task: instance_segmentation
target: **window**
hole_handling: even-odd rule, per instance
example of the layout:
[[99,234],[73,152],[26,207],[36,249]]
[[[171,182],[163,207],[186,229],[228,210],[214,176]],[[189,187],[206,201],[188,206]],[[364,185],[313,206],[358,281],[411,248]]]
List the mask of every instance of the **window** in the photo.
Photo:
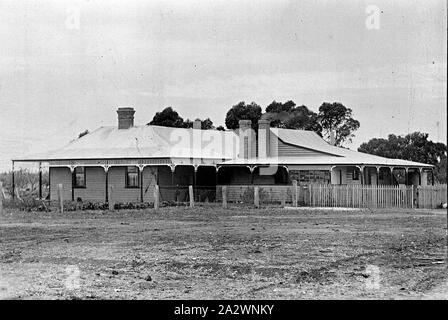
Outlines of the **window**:
[[352,180],[359,180],[359,172],[357,168],[354,168],[352,174]]
[[133,166],[129,166],[127,167],[126,168],[126,187],[129,188],[138,188],[139,186],[139,171],[137,167]]
[[74,187],[77,188],[85,188],[86,186],[86,176],[85,167],[76,167],[74,171],[75,180]]

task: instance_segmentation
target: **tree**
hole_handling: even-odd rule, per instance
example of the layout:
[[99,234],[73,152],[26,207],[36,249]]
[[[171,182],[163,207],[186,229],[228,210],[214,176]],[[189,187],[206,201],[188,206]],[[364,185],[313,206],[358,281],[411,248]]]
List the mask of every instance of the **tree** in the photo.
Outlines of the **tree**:
[[331,139],[331,135],[334,134],[334,144],[341,147],[346,142],[351,142],[354,136],[353,132],[357,130],[361,124],[356,120],[353,117],[351,109],[346,107],[342,104],[337,102],[331,103],[324,102],[319,108],[318,120],[323,130],[324,136],[329,142]]
[[221,131],[225,131],[225,128],[221,125],[217,127],[216,130]]
[[284,103],[278,102],[277,102],[274,100],[271,104],[266,107],[265,111],[268,113],[273,113],[288,112],[292,110],[297,105],[291,100],[290,100]]
[[258,121],[261,117],[262,113],[262,110],[260,106],[254,102],[247,104],[243,101],[235,105],[228,111],[226,115],[225,124],[228,129],[237,129],[239,126],[239,120],[252,120],[252,128],[255,129],[258,127]]
[[168,107],[166,108],[160,112],[156,112],[155,116],[154,116],[152,121],[147,124],[152,125],[154,125],[170,127],[177,127],[182,128],[186,127],[187,123],[184,122],[183,118],[180,117],[177,112],[172,109],[172,107]]
[[387,139],[375,138],[372,139],[366,143],[361,144],[357,151],[390,158],[401,159],[435,165],[435,177],[438,182],[442,183],[446,183],[446,169],[447,147],[444,143],[438,143],[428,140],[428,133],[414,132],[405,136],[390,134]]
[[322,128],[318,120],[318,115],[303,105],[298,107],[293,101],[290,100],[285,103],[282,103],[274,101],[266,107],[266,112],[262,117],[271,121],[271,127],[285,128],[289,129],[306,130],[314,131],[320,135],[322,135]]
[[[156,125],[169,127],[188,128],[193,128],[193,121],[187,119],[184,121],[182,117],[180,117],[178,113],[170,107],[168,107],[161,111],[162,112],[157,112],[154,117],[152,121],[147,124],[150,125]],[[201,129],[205,130],[214,129],[213,123],[210,118],[203,120],[195,119],[201,121]]]
[[445,155],[443,155],[440,160],[438,164],[437,163],[434,171],[435,179],[435,180],[440,183],[447,183],[447,156]]
[[206,130],[215,129],[215,126],[214,128],[213,123],[210,118],[208,118],[204,120],[201,120],[201,128],[202,130]]

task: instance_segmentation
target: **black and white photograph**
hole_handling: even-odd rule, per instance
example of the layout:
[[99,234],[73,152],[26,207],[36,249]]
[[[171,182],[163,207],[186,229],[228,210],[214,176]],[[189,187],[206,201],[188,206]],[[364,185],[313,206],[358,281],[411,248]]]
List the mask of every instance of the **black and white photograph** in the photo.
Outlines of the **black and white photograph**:
[[0,0],[0,300],[143,300],[172,301],[165,313],[175,319],[270,317],[280,313],[279,301],[332,300],[448,300],[447,127],[447,3],[443,0],[166,0]]

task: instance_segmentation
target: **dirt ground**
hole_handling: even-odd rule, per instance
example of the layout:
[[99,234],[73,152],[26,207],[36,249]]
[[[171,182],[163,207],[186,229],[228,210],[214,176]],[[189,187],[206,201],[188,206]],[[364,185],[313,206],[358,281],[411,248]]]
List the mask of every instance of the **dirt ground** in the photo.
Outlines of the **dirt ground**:
[[387,210],[370,211],[289,210],[277,208],[256,209],[237,207],[226,210],[216,207],[197,207],[193,208],[170,208],[112,212],[91,211],[63,213],[33,213],[7,210],[0,218],[0,298],[7,299],[432,299],[448,299],[448,270],[444,260],[446,253],[446,210]]

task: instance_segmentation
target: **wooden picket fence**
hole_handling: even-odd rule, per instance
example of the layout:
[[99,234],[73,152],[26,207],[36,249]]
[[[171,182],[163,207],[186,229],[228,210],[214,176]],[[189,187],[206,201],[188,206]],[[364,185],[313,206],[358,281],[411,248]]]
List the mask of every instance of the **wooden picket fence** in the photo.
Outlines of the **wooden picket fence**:
[[427,186],[421,186],[417,187],[417,191],[418,203],[419,208],[435,208],[439,207],[442,203],[447,203],[447,184],[439,184],[441,185]]
[[[371,185],[328,185],[317,185],[297,186],[297,196],[299,204],[316,207],[343,207],[366,208],[439,208],[442,204],[447,202],[447,185],[422,186],[386,185],[373,186]],[[303,193],[302,198],[299,192]]]
[[[265,185],[256,186],[250,185],[232,185],[226,186],[226,200],[230,202],[253,204],[255,203],[255,191],[261,204],[284,204],[288,203],[294,206],[327,207],[377,208],[437,208],[447,201],[447,188],[446,184],[442,185],[428,186],[422,187],[399,185],[381,185],[377,186],[371,185],[344,185],[318,184],[298,185],[294,184],[281,186]],[[216,194],[218,203],[222,201],[221,190],[223,186],[218,186]]]
[[360,185],[310,185],[299,188],[304,190],[308,189],[308,200],[304,191],[303,204],[315,207],[342,207],[365,208],[412,208],[416,206],[415,195],[415,189],[411,186],[394,186],[388,185],[382,186]]

